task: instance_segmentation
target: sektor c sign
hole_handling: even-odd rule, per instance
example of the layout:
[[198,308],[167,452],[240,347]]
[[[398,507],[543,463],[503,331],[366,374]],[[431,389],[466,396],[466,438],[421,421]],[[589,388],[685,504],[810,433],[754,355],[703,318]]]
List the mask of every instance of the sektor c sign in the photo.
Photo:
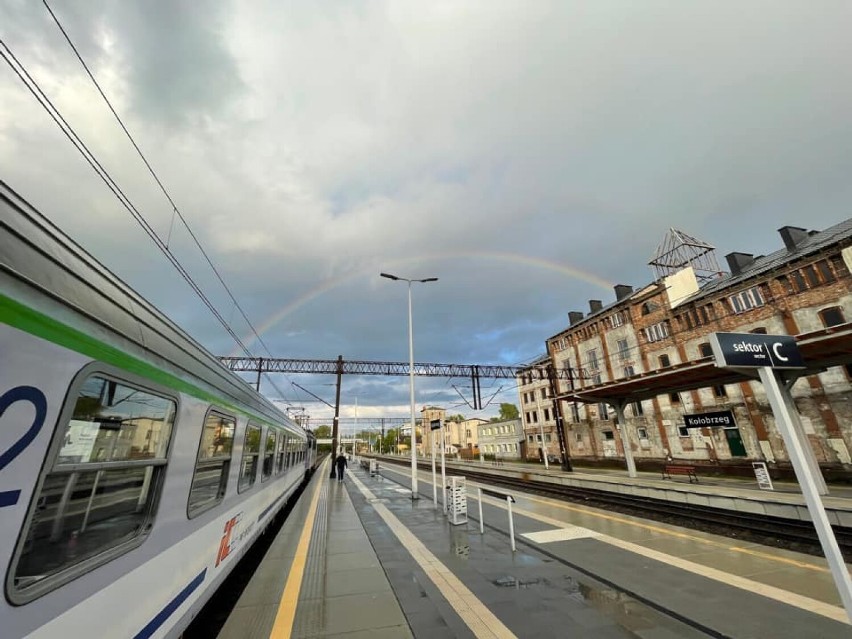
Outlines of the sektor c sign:
[[780,369],[797,369],[805,367],[794,337],[785,335],[772,335],[745,333],[713,333],[710,341],[715,360],[716,366],[726,368],[755,368],[764,367]]

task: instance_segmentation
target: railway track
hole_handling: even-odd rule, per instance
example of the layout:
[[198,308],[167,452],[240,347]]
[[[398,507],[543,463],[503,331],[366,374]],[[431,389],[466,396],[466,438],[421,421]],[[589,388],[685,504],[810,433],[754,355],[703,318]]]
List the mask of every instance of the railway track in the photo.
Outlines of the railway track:
[[[453,473],[462,475],[473,480],[591,506],[615,510],[622,513],[652,519],[679,526],[691,528],[742,540],[791,549],[816,555],[823,555],[816,532],[811,522],[666,501],[587,488],[559,485],[480,472],[465,468],[453,467]],[[837,541],[847,561],[852,560],[852,528],[833,526]],[[382,458],[385,463],[408,466],[408,462],[402,463],[392,458]],[[418,468],[431,470],[431,465],[418,463]]]

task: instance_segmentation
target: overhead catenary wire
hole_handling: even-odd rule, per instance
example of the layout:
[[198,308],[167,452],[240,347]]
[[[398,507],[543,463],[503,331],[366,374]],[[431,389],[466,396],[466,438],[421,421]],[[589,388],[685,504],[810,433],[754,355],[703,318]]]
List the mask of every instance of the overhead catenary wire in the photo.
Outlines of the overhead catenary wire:
[[[168,249],[174,222],[174,214],[178,217],[230,299],[257,340],[270,357],[274,356],[248,317],[188,222],[183,215],[158,175],[109,99],[55,13],[46,0],[43,0],[43,4],[107,106],[161,191],[171,206],[173,213],[167,240],[163,245]],[[291,403],[267,373],[266,379],[284,399],[287,404]],[[245,350],[243,343],[238,341],[239,346]]]
[[[0,54],[9,66],[99,177],[120,203],[132,216],[211,313],[244,353],[248,356],[254,356],[177,258],[165,244],[153,228],[115,181],[45,93],[4,41],[0,38]],[[277,388],[273,381],[269,380]]]

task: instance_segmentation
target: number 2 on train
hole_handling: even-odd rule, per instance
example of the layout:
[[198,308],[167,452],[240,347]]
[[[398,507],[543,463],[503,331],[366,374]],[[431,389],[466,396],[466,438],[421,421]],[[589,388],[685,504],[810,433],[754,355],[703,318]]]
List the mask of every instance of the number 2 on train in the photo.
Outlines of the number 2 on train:
[[[20,401],[25,401],[31,403],[35,410],[35,415],[31,424],[24,434],[7,449],[0,454],[0,471],[25,450],[38,434],[44,423],[47,410],[47,403],[44,394],[37,388],[30,386],[19,386],[9,390],[0,397],[0,425],[2,425],[2,418],[7,409],[13,404]],[[20,495],[21,490],[0,491],[0,507],[9,506],[16,504]]]

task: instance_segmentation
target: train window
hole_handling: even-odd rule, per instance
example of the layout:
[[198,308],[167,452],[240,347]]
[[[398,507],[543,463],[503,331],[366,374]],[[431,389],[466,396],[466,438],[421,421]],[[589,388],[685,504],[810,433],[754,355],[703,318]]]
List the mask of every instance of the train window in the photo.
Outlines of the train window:
[[238,492],[241,492],[251,487],[254,483],[256,479],[260,453],[261,428],[252,424],[248,424],[246,430],[240,475],[238,486]]
[[276,474],[286,470],[286,462],[285,455],[287,438],[286,434],[282,433],[279,439],[276,451]]
[[27,601],[79,575],[83,567],[88,570],[117,556],[141,543],[151,524],[162,485],[177,404],[174,399],[99,374],[89,376],[73,387],[64,414],[64,426],[58,430],[51,457],[31,508],[27,526],[21,537],[11,573],[15,600]]
[[188,505],[188,516],[193,517],[213,507],[222,501],[226,491],[231,459],[235,425],[234,418],[212,411],[207,414],[202,432],[196,465],[191,487]]
[[270,477],[273,472],[275,451],[276,447],[276,439],[277,433],[273,429],[269,428],[266,438],[263,461],[262,481],[264,481]]

